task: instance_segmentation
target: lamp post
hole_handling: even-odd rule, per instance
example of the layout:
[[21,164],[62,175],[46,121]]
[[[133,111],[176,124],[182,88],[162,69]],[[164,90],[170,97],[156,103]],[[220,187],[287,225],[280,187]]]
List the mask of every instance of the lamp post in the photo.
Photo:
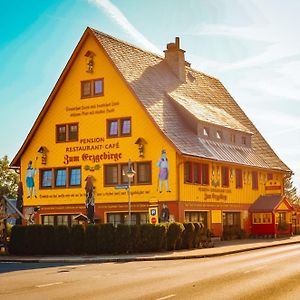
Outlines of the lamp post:
[[131,224],[131,181],[135,174],[136,173],[132,167],[132,164],[130,159],[129,158],[128,165],[128,169],[126,173],[126,174],[128,178],[128,212],[129,219],[128,221],[130,226]]

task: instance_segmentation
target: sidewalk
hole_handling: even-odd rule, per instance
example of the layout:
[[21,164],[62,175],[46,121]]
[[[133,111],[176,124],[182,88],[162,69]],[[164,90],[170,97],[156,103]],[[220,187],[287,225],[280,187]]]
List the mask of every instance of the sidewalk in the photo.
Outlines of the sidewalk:
[[189,259],[211,257],[231,254],[276,246],[300,243],[300,236],[292,236],[292,237],[272,239],[250,239],[227,241],[216,241],[213,248],[207,248],[187,250],[181,250],[165,252],[121,255],[102,255],[58,256],[16,256],[0,255],[0,262],[22,262],[61,263],[94,263],[117,262],[144,261],[166,260],[185,259]]

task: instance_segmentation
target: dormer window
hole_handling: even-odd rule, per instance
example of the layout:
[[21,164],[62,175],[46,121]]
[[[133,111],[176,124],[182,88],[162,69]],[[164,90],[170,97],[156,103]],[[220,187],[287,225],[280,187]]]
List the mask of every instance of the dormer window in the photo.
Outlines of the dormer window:
[[246,137],[244,136],[242,136],[242,144],[245,145],[246,145],[247,141]]
[[216,134],[216,138],[220,140],[222,139],[222,132],[221,131],[217,131]]
[[209,136],[209,128],[205,127],[203,129],[203,135],[207,137]]
[[230,139],[231,143],[235,143],[236,142],[236,138],[235,134],[231,134]]

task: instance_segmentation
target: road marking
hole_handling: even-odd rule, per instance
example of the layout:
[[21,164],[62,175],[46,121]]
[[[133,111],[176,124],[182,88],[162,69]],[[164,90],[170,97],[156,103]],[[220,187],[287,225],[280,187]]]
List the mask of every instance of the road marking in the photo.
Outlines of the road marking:
[[265,266],[262,266],[258,267],[254,269],[246,271],[243,273],[246,274],[252,272],[258,271],[265,268]]
[[141,271],[152,269],[154,267],[143,267],[145,268],[140,268],[136,270]]
[[40,288],[47,287],[55,285],[63,284],[63,282],[52,282],[54,283],[50,283],[41,285],[36,285],[36,287]]
[[158,300],[163,300],[171,298],[177,296],[175,294],[171,294],[164,297],[155,299]]

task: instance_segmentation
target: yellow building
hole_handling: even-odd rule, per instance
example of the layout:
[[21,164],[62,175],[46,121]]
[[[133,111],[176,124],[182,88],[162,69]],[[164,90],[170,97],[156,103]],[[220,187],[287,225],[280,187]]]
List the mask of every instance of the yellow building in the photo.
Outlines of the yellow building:
[[[249,232],[251,222],[248,209],[260,196],[270,193],[283,194],[283,177],[290,170],[278,157],[221,83],[217,79],[192,69],[184,57],[185,50],[180,49],[179,38],[167,45],[164,58],[150,53],[93,29],[87,28],[78,44],[20,150],[12,161],[12,166],[20,168],[20,174],[24,187],[24,210],[36,206],[40,206],[37,216],[37,222],[47,224],[71,224],[80,213],[86,215],[87,190],[91,187],[91,203],[95,213],[95,220],[102,223],[111,222],[115,224],[129,222],[129,211],[132,223],[155,222],[157,208],[161,216],[163,204],[168,206],[170,221],[201,221],[218,236],[226,226],[234,226]],[[135,172],[128,191],[128,161]],[[151,217],[151,208],[155,209]]]

